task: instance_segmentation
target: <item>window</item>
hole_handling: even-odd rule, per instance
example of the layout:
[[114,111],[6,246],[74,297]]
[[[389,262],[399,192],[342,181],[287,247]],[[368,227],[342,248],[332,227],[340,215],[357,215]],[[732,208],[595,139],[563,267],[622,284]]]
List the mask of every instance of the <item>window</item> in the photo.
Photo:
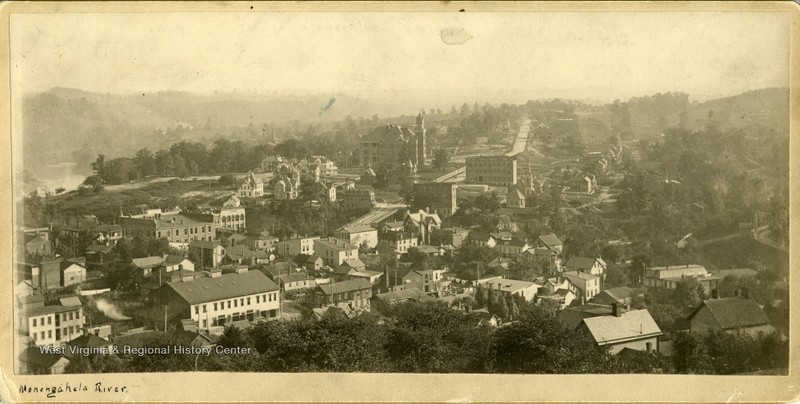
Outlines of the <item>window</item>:
[[52,317],[50,317],[48,316],[47,318],[48,322],[47,320],[48,325],[51,325],[52,323]]
[[36,327],[37,325],[37,319],[34,318],[32,321],[32,327]]
[[233,301],[233,307],[238,307],[238,302],[235,298]]
[[43,331],[40,333],[41,337],[39,338],[44,339],[45,339],[45,332]]
[[231,301],[229,301],[231,300],[227,301],[227,308],[230,309],[231,307]]
[[199,314],[199,306],[194,306],[194,310],[195,314]]
[[260,295],[256,295],[256,304],[259,304],[260,302]]
[[203,313],[207,313],[207,305],[205,304],[204,303],[202,307],[203,309]]
[[52,330],[48,330],[48,338],[52,338]]
[[240,306],[244,306],[244,298],[240,298]]
[[246,298],[248,307],[250,304],[251,306],[251,298],[249,297]]
[[215,302],[214,305],[214,310],[217,311],[218,309],[218,303]]

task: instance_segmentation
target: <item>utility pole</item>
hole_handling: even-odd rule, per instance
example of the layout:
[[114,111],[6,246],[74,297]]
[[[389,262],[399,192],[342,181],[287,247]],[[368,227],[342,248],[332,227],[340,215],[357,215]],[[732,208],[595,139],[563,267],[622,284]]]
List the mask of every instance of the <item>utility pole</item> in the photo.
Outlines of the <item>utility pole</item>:
[[168,305],[163,305],[164,313],[164,331],[166,334],[167,330],[167,326],[168,322],[167,321],[168,309]]

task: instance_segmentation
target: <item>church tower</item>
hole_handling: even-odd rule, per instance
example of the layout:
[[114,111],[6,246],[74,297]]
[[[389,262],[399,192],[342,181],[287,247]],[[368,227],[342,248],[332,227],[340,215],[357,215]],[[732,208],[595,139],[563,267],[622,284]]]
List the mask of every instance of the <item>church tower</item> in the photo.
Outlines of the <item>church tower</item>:
[[426,166],[426,130],[424,122],[423,112],[420,111],[416,119],[415,131],[417,147],[417,154],[416,158],[418,167]]

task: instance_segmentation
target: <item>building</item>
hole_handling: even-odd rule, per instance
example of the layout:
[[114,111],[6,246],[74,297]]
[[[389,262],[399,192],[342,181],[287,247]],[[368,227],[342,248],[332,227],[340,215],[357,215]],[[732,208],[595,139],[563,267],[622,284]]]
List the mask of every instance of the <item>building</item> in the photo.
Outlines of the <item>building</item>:
[[566,185],[569,187],[570,192],[573,192],[590,194],[594,193],[597,188],[597,183],[595,175],[590,173],[586,173],[584,174],[579,174],[569,180]]
[[362,278],[358,278],[340,282],[334,282],[316,287],[315,292],[320,298],[322,307],[331,306],[344,306],[352,308],[359,308],[368,310],[370,306],[370,300],[372,296],[372,285],[368,279]]
[[349,242],[358,247],[363,246],[370,249],[375,247],[378,242],[378,230],[368,225],[358,225],[356,226],[345,226],[337,231],[336,236],[341,239]]
[[300,181],[291,176],[283,175],[277,175],[274,187],[274,196],[276,200],[292,200],[299,197],[299,193]]
[[307,237],[293,236],[295,237],[280,241],[275,244],[275,249],[277,254],[283,257],[294,257],[301,254],[310,255],[315,255],[315,240],[319,240],[319,236]]
[[601,288],[600,277],[586,273],[575,271],[571,272],[564,272],[562,276],[570,282],[570,290],[575,294],[577,298],[584,302],[588,301],[601,292]]
[[239,207],[241,206],[241,202],[239,198],[234,194],[222,203],[222,208],[234,208]]
[[[119,218],[119,222],[122,227],[124,236],[130,238],[138,234],[154,238],[165,238],[171,243],[189,243],[194,240],[203,240],[210,241],[215,239],[217,230],[221,227],[218,219],[214,214],[193,213],[174,211],[163,212],[159,209],[154,209],[138,215],[123,216]],[[244,223],[243,216],[240,222]]]
[[221,263],[223,258],[225,255],[225,248],[215,241],[205,241],[197,240],[189,243],[189,253],[199,265],[201,269],[210,268],[216,268]]
[[548,233],[550,234],[540,235],[535,242],[534,247],[539,248],[545,248],[558,254],[562,253],[563,247],[563,242],[553,233]]
[[61,274],[61,286],[66,287],[82,283],[86,281],[87,271],[85,267],[77,263],[70,262],[66,261],[65,264],[66,266],[62,269]]
[[244,207],[224,207],[211,213],[212,214],[215,222],[219,224],[219,229],[226,229],[236,231],[240,231],[246,229],[246,217],[245,213],[246,211]]
[[614,303],[622,305],[629,305],[633,303],[635,299],[643,299],[645,294],[644,289],[636,289],[624,286],[606,289],[601,292],[591,300],[592,303],[610,305]]
[[405,232],[417,234],[419,235],[419,244],[430,244],[430,237],[433,232],[441,228],[442,221],[438,214],[430,212],[426,210],[419,210],[418,212],[414,213],[407,211],[404,218],[404,228]]
[[435,292],[441,289],[441,284],[444,278],[445,269],[414,269],[409,266],[397,267],[386,269],[384,283],[388,291],[400,291],[408,289],[417,289],[427,293],[431,292]]
[[338,168],[335,162],[329,159],[324,156],[312,156],[311,163],[310,161],[309,166],[314,167],[314,166],[319,167],[320,173],[323,177],[332,176],[338,175]]
[[269,255],[265,252],[256,250],[255,252],[251,250],[244,244],[231,247],[225,249],[225,255],[223,258],[222,263],[226,265],[234,264],[243,265],[255,265],[265,263],[269,263]]
[[416,168],[427,164],[426,141],[426,129],[421,111],[417,118],[414,130],[396,125],[386,125],[378,126],[359,140],[358,146],[354,153],[356,164],[362,167],[377,167],[385,164],[392,165],[411,164]]
[[530,248],[526,241],[515,239],[510,240],[498,242],[496,245],[496,249],[505,257],[513,256],[517,256],[525,252]]
[[245,245],[247,245],[251,250],[255,250],[267,252],[271,252],[275,251],[275,246],[279,241],[278,237],[270,236],[267,231],[263,231],[259,234],[247,234],[247,238],[245,241]]
[[37,375],[48,374],[63,374],[70,361],[65,355],[44,353],[37,347],[27,347],[19,357],[19,362],[21,366],[20,374],[33,374]]
[[374,191],[367,189],[353,189],[351,190],[344,190],[337,193],[337,199],[340,201],[343,208],[349,210],[368,210],[372,208],[375,200],[375,196]]
[[316,287],[316,283],[315,279],[304,272],[293,272],[291,273],[276,275],[277,280],[282,291],[293,291],[314,289]]
[[601,258],[573,257],[568,260],[564,266],[564,271],[577,271],[603,277],[605,274],[607,266],[605,262]]
[[650,267],[645,269],[644,286],[650,289],[675,289],[679,282],[688,279],[693,279],[697,280],[699,284],[703,286],[706,295],[710,296],[712,290],[716,288],[720,280],[718,277],[711,274],[702,265],[690,264],[682,265],[658,267]]
[[487,282],[485,287],[494,289],[504,294],[508,294],[514,296],[520,296],[528,302],[532,301],[536,297],[540,285],[532,282],[508,279],[500,279]]
[[755,338],[759,333],[768,334],[776,332],[769,319],[757,303],[752,300],[740,298],[707,299],[687,318],[690,330],[695,334],[706,335],[712,332],[743,332]]
[[259,168],[261,172],[271,173],[276,171],[278,167],[286,162],[281,156],[268,156],[263,159],[259,165]]
[[335,269],[339,267],[345,260],[358,259],[358,247],[344,240],[332,237],[322,239],[318,238],[314,240],[314,253],[324,259],[328,265]]
[[279,286],[260,271],[249,271],[242,273],[235,273],[197,279],[186,282],[168,283],[160,288],[157,294],[157,299],[167,306],[168,313],[174,313],[171,317],[181,319],[190,319],[197,323],[199,328],[207,330],[211,327],[235,323],[242,325],[264,319],[277,319],[280,306]]
[[237,191],[236,196],[240,198],[253,198],[262,197],[264,193],[263,183],[260,179],[256,177],[251,170],[240,185]]
[[475,230],[471,230],[468,237],[471,243],[476,246],[480,247],[484,247],[493,248],[497,245],[497,240],[490,234]]
[[20,323],[20,332],[31,337],[37,346],[49,345],[58,347],[82,335],[85,319],[79,300],[77,305],[58,305],[30,307],[24,311]]
[[430,244],[439,246],[444,245],[450,245],[456,248],[459,248],[467,238],[470,232],[466,229],[455,227],[449,228],[442,228],[434,230],[431,234],[430,240]]
[[392,247],[394,252],[398,254],[404,254],[411,248],[417,246],[419,237],[415,233],[397,232],[388,232],[381,235],[380,240],[385,241]]
[[457,193],[458,185],[454,183],[447,183],[427,182],[425,183],[414,183],[413,188],[418,207],[428,209],[441,217],[446,217],[452,215],[457,209]]
[[617,354],[625,348],[646,352],[658,352],[658,338],[663,334],[660,329],[646,309],[640,310],[624,311],[618,304],[612,304],[612,315],[598,316],[583,319],[578,329],[592,338],[598,346],[608,348],[611,354]]
[[517,161],[516,156],[488,156],[466,157],[466,182],[471,183],[475,183],[499,185],[505,186],[512,185],[517,183]]
[[526,207],[526,199],[523,193],[521,192],[516,184],[508,186],[507,201],[507,208],[516,208],[521,209]]

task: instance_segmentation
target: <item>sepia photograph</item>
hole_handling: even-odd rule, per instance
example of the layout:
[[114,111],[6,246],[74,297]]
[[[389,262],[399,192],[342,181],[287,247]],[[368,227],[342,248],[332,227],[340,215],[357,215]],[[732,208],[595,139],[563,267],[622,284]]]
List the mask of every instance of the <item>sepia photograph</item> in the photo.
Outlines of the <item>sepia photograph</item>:
[[8,269],[3,276],[2,401],[526,401],[777,401],[796,400],[797,336],[793,333],[790,264],[790,188],[792,118],[797,116],[796,60],[791,60],[800,14],[793,2],[720,4],[330,3],[11,3],[2,7],[8,83],[2,119],[11,136],[3,142],[3,255]]

